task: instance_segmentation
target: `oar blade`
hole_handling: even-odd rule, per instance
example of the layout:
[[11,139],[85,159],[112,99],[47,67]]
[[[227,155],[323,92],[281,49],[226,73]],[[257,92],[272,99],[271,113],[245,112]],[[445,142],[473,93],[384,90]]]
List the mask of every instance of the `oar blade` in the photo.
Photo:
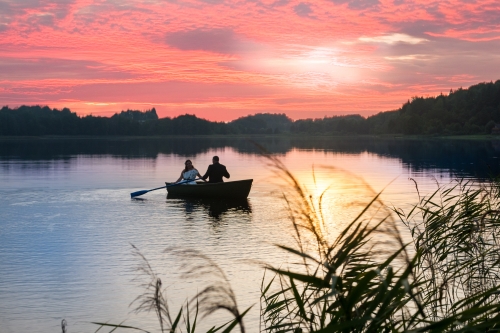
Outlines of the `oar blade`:
[[143,195],[144,194],[149,192],[149,190],[140,190],[142,191],[137,191],[130,194],[131,195],[131,199],[132,198]]

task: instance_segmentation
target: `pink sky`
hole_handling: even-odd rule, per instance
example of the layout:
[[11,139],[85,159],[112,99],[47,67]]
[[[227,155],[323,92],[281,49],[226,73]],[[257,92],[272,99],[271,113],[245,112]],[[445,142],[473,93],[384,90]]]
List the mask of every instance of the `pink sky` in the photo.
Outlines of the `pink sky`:
[[188,113],[212,120],[231,120],[241,116],[261,112],[284,113],[295,119],[357,113],[365,116],[398,108],[412,96],[434,96],[457,88],[500,79],[500,2],[496,0],[356,0],[298,1],[276,0],[234,1],[212,0],[199,1],[167,0],[0,0],[0,104],[12,107],[37,104],[60,108],[67,107],[81,115],[90,114],[108,116],[125,109],[145,110],[155,107],[161,117]]

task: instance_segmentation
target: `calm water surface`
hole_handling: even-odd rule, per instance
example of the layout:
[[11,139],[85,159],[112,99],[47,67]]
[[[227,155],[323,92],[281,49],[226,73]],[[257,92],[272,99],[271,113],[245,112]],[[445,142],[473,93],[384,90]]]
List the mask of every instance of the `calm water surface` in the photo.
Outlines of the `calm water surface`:
[[[27,139],[25,140],[0,140],[0,322],[1,332],[59,332],[61,319],[67,319],[69,332],[94,332],[97,328],[91,321],[129,324],[153,331],[159,331],[154,314],[135,314],[130,303],[142,292],[141,281],[136,269],[141,262],[133,253],[131,243],[147,257],[166,287],[171,309],[175,310],[207,282],[202,278],[192,281],[180,278],[181,259],[162,251],[168,248],[195,249],[215,260],[226,273],[236,294],[241,311],[255,304],[245,320],[249,332],[257,332],[259,327],[258,304],[263,270],[256,261],[286,266],[291,263],[285,254],[276,249],[275,244],[293,245],[291,225],[280,193],[279,176],[271,171],[253,143],[243,139],[165,139],[161,140]],[[349,221],[375,193],[385,188],[382,198],[386,205],[406,208],[418,200],[411,177],[418,182],[421,194],[431,193],[440,184],[447,184],[461,178],[483,181],[499,170],[500,144],[496,141],[365,139],[264,139],[258,142],[280,158],[313,195],[318,195],[329,185],[333,185],[325,207],[328,223],[335,228]],[[247,201],[232,203],[174,199],[167,199],[164,189],[149,193],[136,200],[130,200],[130,192],[157,187],[178,177],[186,159],[191,159],[202,175],[215,153],[228,168],[232,180],[254,178],[254,185]],[[203,320],[201,327],[206,328],[229,318],[221,314]]]

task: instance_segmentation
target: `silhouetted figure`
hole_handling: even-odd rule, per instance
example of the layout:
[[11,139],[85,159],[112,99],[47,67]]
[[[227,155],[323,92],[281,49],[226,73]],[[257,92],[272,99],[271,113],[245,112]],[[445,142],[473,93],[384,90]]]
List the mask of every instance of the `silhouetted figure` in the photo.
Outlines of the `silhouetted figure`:
[[230,176],[225,166],[219,163],[219,158],[218,156],[214,156],[212,160],[213,164],[209,165],[209,166],[205,175],[201,178],[205,181],[208,177],[209,179],[209,183],[216,183],[223,182],[223,177],[230,178]]
[[191,180],[190,182],[186,182],[183,184],[192,185],[196,185],[195,178],[196,180],[196,177],[202,178],[198,171],[199,170],[195,169],[193,165],[191,160],[186,160],[185,164],[185,168],[181,171],[180,177],[174,182],[176,183],[180,182],[181,180],[188,181],[186,180]]

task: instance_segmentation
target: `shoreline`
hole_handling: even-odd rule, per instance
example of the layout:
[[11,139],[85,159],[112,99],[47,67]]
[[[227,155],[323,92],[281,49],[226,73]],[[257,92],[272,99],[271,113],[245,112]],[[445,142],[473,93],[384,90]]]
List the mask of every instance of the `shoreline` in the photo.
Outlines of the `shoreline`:
[[236,139],[305,139],[321,138],[326,139],[353,139],[362,138],[391,139],[428,139],[451,140],[500,140],[500,135],[485,134],[440,136],[428,135],[392,135],[388,134],[378,135],[325,135],[291,134],[284,134],[235,134],[223,135],[219,134],[207,135],[171,135],[139,136],[133,135],[129,136],[85,135],[58,135],[26,136],[0,136],[0,141],[37,140],[57,140],[61,139],[68,140],[115,140],[119,141],[126,140],[149,140],[172,139]]

